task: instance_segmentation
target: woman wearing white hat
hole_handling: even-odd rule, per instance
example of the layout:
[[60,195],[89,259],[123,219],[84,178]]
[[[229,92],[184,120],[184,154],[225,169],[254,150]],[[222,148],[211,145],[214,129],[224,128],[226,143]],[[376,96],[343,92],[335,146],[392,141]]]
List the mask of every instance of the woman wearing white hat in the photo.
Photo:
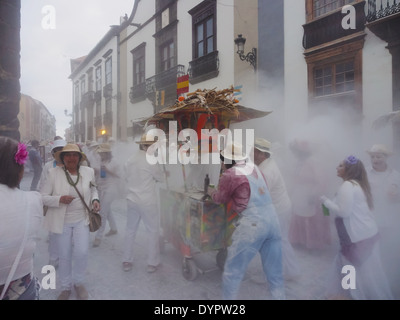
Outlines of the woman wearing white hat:
[[385,145],[379,144],[375,144],[366,152],[370,155],[371,165],[367,169],[368,177],[370,182],[376,210],[376,216],[379,226],[386,227],[390,226],[390,216],[394,214],[399,216],[400,208],[400,173],[388,164],[388,158],[393,154]]
[[233,210],[239,214],[239,218],[232,236],[232,243],[228,248],[228,252],[224,267],[223,278],[223,299],[236,299],[240,285],[249,264],[256,254],[260,253],[264,272],[268,282],[269,289],[274,299],[285,299],[282,260],[281,238],[279,221],[264,178],[262,174],[254,164],[246,161],[247,155],[243,153],[241,145],[234,143],[229,145],[220,153],[224,172],[220,178],[217,191],[210,188],[208,192],[215,203],[232,203]]
[[100,203],[97,190],[95,184],[95,179],[94,170],[87,166],[81,166],[82,161],[86,160],[86,157],[77,144],[67,144],[62,150],[55,153],[55,159],[59,162],[63,163],[63,167],[57,166],[51,169],[44,185],[41,190],[44,205],[49,206],[44,221],[44,225],[47,230],[56,234],[57,248],[59,256],[59,264],[58,273],[62,291],[57,300],[68,300],[71,294],[72,286],[74,285],[78,298],[82,300],[88,299],[88,293],[83,283],[85,278],[88,258],[89,242],[90,235],[89,230],[89,222],[87,210],[76,190],[77,188],[88,206],[92,205],[94,210],[100,211]]
[[400,252],[399,248],[400,244],[399,230],[400,222],[400,173],[389,165],[389,159],[394,153],[382,144],[375,144],[366,152],[369,154],[371,165],[367,169],[368,178],[371,186],[371,190],[374,201],[374,208],[373,212],[378,225],[381,236],[382,261],[387,272],[393,291],[400,296]]

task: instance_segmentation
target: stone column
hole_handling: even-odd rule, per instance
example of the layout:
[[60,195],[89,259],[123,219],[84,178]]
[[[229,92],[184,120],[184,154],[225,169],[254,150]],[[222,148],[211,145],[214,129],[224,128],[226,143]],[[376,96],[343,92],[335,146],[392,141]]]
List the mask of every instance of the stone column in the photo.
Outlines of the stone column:
[[20,94],[20,22],[20,18],[21,0],[1,0],[0,5],[0,135],[10,137],[20,141],[19,122],[17,117],[19,112]]

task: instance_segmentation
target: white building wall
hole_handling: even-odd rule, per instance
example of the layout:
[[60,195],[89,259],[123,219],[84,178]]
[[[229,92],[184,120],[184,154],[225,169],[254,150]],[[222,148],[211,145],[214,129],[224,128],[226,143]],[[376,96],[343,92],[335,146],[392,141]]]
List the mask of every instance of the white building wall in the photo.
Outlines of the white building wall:
[[285,64],[284,107],[283,121],[285,125],[285,129],[286,136],[280,138],[283,141],[290,139],[293,133],[297,129],[299,125],[304,125],[308,116],[308,106],[307,65],[304,56],[304,49],[302,45],[303,35],[304,31],[302,26],[305,22],[305,6],[304,1],[292,0],[284,0],[285,42],[285,50],[284,54],[285,58]]
[[[234,9],[233,0],[226,0],[222,1],[217,1],[217,49],[219,53],[220,68],[219,69],[219,76],[196,84],[189,84],[189,91],[192,92],[198,89],[211,89],[216,88],[220,90],[227,88],[234,84],[234,77],[233,60],[235,51],[234,46],[233,23]],[[189,67],[189,63],[192,59],[192,16],[187,12],[202,2],[201,0],[186,0],[184,1],[178,1],[178,64],[184,65],[186,73]]]
[[[145,52],[146,57],[145,66],[145,79],[149,78],[155,75],[155,40],[153,36],[155,32],[155,20],[152,20],[146,27],[140,30],[132,37],[128,40],[127,67],[128,73],[127,71],[128,90],[133,86],[133,60],[131,52],[141,44],[144,42],[146,43]],[[142,101],[132,104],[129,100],[129,92],[125,92],[128,96],[127,101],[128,101],[127,116],[127,126],[128,128],[132,126],[132,121],[136,121],[141,118],[151,116],[153,113],[153,106],[150,100],[146,99]]]
[[370,148],[373,143],[383,143],[389,146],[393,145],[393,135],[391,125],[378,130],[373,129],[373,121],[379,117],[392,111],[393,98],[392,95],[392,57],[387,48],[387,43],[380,39],[367,29],[367,34],[363,54],[363,108],[365,117],[363,125],[364,127],[364,144],[365,148]]
[[[105,99],[103,95],[103,88],[105,85],[105,62],[111,55],[112,59],[112,99],[112,106],[113,120],[112,133],[109,137],[116,139],[117,127],[116,129],[117,109],[117,94],[118,90],[117,86],[118,80],[118,65],[117,58],[118,60],[117,37],[113,36],[110,40],[90,61],[86,61],[85,67],[72,79],[73,87],[77,80],[80,83],[81,76],[85,76],[85,93],[89,91],[89,86],[87,73],[91,67],[93,70],[93,79],[92,90],[96,92],[95,81],[95,71],[97,67],[95,64],[98,60],[101,60],[102,79],[102,89],[101,112],[102,119],[105,112]],[[79,113],[74,115],[74,119],[79,119],[77,125],[82,121],[81,116],[81,110],[79,106]],[[86,135],[87,137],[88,123],[88,114],[87,109],[85,111]],[[93,122],[93,141],[97,138],[97,133]],[[112,50],[111,54],[105,58],[102,56],[111,49]],[[96,103],[93,108],[93,117],[96,118]],[[82,98],[81,88],[79,84],[79,102]]]
[[[128,91],[126,92],[127,110],[126,125],[128,129],[132,127],[132,123],[149,116],[153,115],[153,106],[150,100],[146,99],[142,101],[132,104],[129,99],[129,93],[130,89],[133,85],[133,60],[131,52],[133,50],[144,42],[146,43],[145,52],[145,79],[149,78],[155,75],[155,40],[153,36],[155,32],[155,19],[151,19],[155,12],[155,0],[139,1],[137,10],[132,22],[133,23],[143,25],[147,23],[143,28],[138,30],[137,26],[129,26],[127,32],[128,37],[137,30],[137,32],[127,40],[127,82]],[[127,139],[131,139],[130,135],[128,135]]]

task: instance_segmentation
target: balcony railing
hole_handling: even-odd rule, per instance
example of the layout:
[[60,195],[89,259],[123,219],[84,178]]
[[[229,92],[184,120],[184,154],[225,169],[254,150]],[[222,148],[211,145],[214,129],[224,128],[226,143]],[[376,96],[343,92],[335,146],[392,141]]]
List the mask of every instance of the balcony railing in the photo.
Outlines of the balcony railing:
[[304,30],[303,47],[307,49],[332,41],[339,39],[364,30],[365,28],[365,10],[364,8],[365,2],[361,2],[354,4],[356,11],[356,29],[344,29],[342,26],[343,15],[340,9],[324,16],[311,21],[303,26]]
[[106,85],[103,88],[103,94],[104,98],[106,98],[107,99],[112,97],[112,85],[111,83]]
[[95,100],[96,102],[101,101],[102,96],[101,98],[101,96],[102,90],[99,90],[95,92]]
[[178,65],[174,67],[160,73],[150,78],[146,79],[146,95],[149,95],[158,91],[166,89],[172,85],[176,86],[177,77],[179,77],[185,74],[185,67],[182,65]]
[[137,85],[130,88],[129,98],[131,103],[133,103],[144,100],[146,97],[146,83],[144,82],[142,83]]
[[217,76],[219,71],[219,55],[217,50],[206,55],[196,59],[189,62],[190,66],[188,71],[190,78],[190,83],[197,83]]
[[93,105],[95,101],[95,92],[93,91],[89,91],[85,93],[84,93],[82,97],[82,101],[81,102],[84,107],[89,107]]
[[396,14],[400,13],[400,1],[398,0],[368,0],[368,8],[367,21],[370,22],[386,17]]

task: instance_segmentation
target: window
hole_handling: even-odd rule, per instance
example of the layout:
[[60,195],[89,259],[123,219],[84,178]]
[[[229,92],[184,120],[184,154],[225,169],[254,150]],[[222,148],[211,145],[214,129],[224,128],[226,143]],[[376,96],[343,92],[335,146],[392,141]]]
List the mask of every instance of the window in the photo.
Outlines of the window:
[[169,8],[165,9],[162,13],[161,18],[161,28],[162,28],[166,27],[169,23]]
[[112,59],[111,57],[107,59],[105,63],[105,84],[107,85],[112,83]]
[[74,88],[74,104],[77,105],[79,104],[79,84],[80,83],[76,82]]
[[205,1],[199,5],[188,12],[192,15],[194,50],[193,57],[195,59],[199,58],[216,51],[216,1]]
[[101,66],[98,66],[96,69],[95,73],[96,81],[96,91],[101,91],[102,87],[102,73]]
[[86,85],[85,80],[83,77],[81,80],[81,96],[83,96],[86,91]]
[[133,63],[133,85],[136,86],[145,82],[145,45],[140,45],[139,47],[132,51]]
[[93,70],[91,67],[90,69],[87,73],[88,79],[88,91],[93,91]]
[[195,53],[197,58],[201,57],[214,51],[214,18],[210,16],[207,20],[197,24],[196,27],[195,37],[196,45],[195,43],[196,49]]
[[161,71],[165,71],[175,66],[175,59],[174,52],[175,46],[173,41],[171,41],[166,44],[162,46],[161,47]]
[[347,92],[353,91],[355,88],[355,82],[354,60],[350,61],[344,62],[339,63],[318,68],[315,69],[314,74],[314,82],[315,96],[317,97]]
[[345,5],[356,1],[354,0],[313,0],[313,16],[314,18],[318,17],[335,10]]
[[112,103],[111,99],[106,99],[105,108],[105,112],[107,113],[112,112]]

